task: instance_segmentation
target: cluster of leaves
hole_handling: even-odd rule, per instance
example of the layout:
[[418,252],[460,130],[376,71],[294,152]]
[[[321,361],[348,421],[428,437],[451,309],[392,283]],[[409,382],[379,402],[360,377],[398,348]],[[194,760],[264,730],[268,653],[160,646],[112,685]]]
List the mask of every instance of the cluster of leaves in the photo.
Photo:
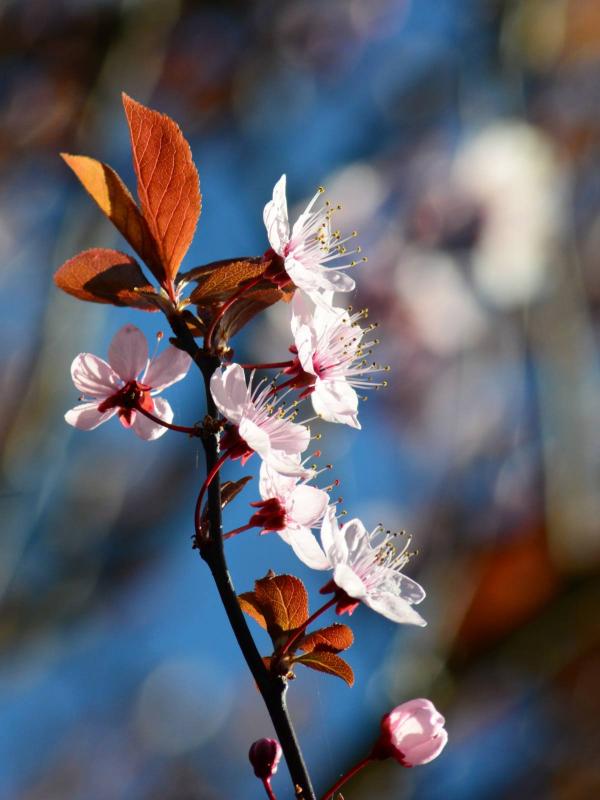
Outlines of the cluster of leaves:
[[353,642],[353,633],[347,625],[337,623],[306,634],[307,622],[309,618],[309,604],[307,592],[302,581],[293,575],[276,575],[271,572],[255,583],[254,590],[238,596],[241,608],[268,632],[273,644],[273,654],[264,659],[267,666],[274,674],[284,675],[288,678],[294,677],[293,668],[295,664],[302,664],[312,669],[340,677],[351,687],[354,682],[353,671],[347,662],[337,654],[349,648]]
[[[166,115],[146,107],[124,94],[123,103],[130,132],[139,206],[117,173],[107,164],[86,156],[62,154],[63,158],[104,213],[124,237],[138,257],[107,248],[93,248],[80,253],[63,264],[55,274],[55,282],[64,291],[82,300],[130,307],[150,312],[161,309],[168,315],[183,312],[189,327],[195,336],[205,335],[217,309],[250,281],[258,281],[218,322],[218,341],[225,342],[257,313],[281,299],[290,300],[294,289],[282,290],[261,277],[271,265],[270,257],[243,257],[214,262],[180,274],[180,266],[191,244],[201,212],[202,203],[198,173],[193,161],[189,145],[175,122]],[[188,297],[182,295],[189,283],[195,284]],[[196,305],[195,315],[187,308]]]

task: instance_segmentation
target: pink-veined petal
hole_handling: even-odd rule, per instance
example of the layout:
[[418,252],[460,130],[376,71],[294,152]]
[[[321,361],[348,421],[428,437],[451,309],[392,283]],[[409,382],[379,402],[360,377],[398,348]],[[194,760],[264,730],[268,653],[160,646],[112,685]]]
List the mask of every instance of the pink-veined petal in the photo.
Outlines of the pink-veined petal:
[[366,589],[364,583],[348,565],[344,563],[340,563],[334,568],[333,579],[336,585],[351,597],[357,600],[362,600],[366,602]]
[[272,200],[265,205],[263,216],[269,242],[274,251],[282,256],[284,247],[290,241],[290,234],[286,194],[286,176],[282,175],[275,185]]
[[[285,502],[295,487],[297,482],[297,478],[283,475],[272,469],[263,461],[260,468],[259,491],[262,499],[265,500],[273,498],[277,498],[281,501]],[[294,457],[294,459],[300,466],[300,455]]]
[[297,557],[311,569],[324,570],[329,569],[331,566],[325,554],[319,545],[316,538],[308,528],[286,529],[286,537],[281,536],[292,548]]
[[299,360],[303,370],[308,373],[316,376],[317,374],[314,366],[314,362],[313,358],[316,352],[316,336],[314,330],[308,325],[304,325],[298,327],[294,335],[294,343],[297,350]]
[[311,326],[315,313],[315,307],[309,297],[301,293],[296,292],[293,297],[291,304],[292,315],[291,320],[291,329],[294,336],[298,329],[303,326]]
[[346,381],[324,381],[317,378],[311,397],[312,404],[315,412],[325,420],[329,422],[345,424],[356,429],[361,428],[358,418],[358,398],[354,389]]
[[148,359],[148,344],[145,336],[137,327],[131,324],[127,324],[118,331],[113,338],[109,348],[109,363],[125,382],[135,379],[146,367]]
[[343,525],[341,531],[345,541],[348,551],[349,557],[355,556],[360,550],[367,551],[372,550],[369,540],[369,535],[361,520],[357,518],[353,518]]
[[97,408],[98,403],[82,403],[66,412],[64,416],[66,422],[73,426],[82,430],[93,430],[116,414],[117,409],[113,408],[103,413],[99,412]]
[[401,597],[390,593],[383,594],[374,596],[370,594],[366,596],[363,600],[370,608],[385,617],[397,623],[418,625],[426,627],[427,623],[409,603]]
[[326,492],[315,487],[304,485],[299,485],[294,488],[289,497],[286,507],[289,516],[300,525],[308,528],[313,527],[322,519],[329,502],[329,496]]
[[271,448],[282,451],[291,456],[295,457],[300,453],[304,452],[310,443],[310,431],[306,426],[286,420],[277,420],[272,418],[272,426],[269,431]]
[[264,457],[270,468],[278,472],[284,476],[293,476],[304,479],[311,479],[314,475],[314,470],[302,466],[294,456],[280,450],[270,450]]
[[244,410],[248,404],[248,389],[243,368],[238,364],[229,364],[223,371],[218,367],[211,377],[210,386],[212,396],[220,412],[231,422],[239,425]]
[[188,354],[181,350],[173,346],[169,346],[155,358],[151,360],[144,376],[142,382],[151,388],[154,392],[160,392],[169,386],[183,379],[187,374],[191,365],[192,360]]
[[333,505],[326,509],[321,525],[320,534],[322,547],[327,555],[330,562],[333,565],[346,562],[348,557],[348,549],[342,532],[340,528],[336,517],[337,511],[336,506]]
[[[151,420],[138,411],[136,414],[131,427],[136,434],[141,438],[147,441],[153,441],[166,433],[168,429],[165,427]],[[163,398],[158,397],[153,399],[154,407],[153,414],[166,422],[171,423],[174,415],[170,404]]]
[[271,448],[269,436],[258,426],[250,420],[245,418],[241,420],[239,427],[239,433],[241,437],[248,445],[252,449],[263,459],[267,458],[270,452]]
[[73,361],[71,367],[71,374],[74,385],[81,392],[90,397],[106,398],[115,392],[121,384],[119,377],[110,365],[102,359],[90,353],[80,353]]

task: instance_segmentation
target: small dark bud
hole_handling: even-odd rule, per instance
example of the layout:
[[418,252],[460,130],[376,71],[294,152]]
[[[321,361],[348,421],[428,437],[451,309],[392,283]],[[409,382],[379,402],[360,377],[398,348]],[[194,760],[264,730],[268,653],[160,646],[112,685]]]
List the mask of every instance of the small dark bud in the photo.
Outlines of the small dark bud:
[[278,765],[282,755],[282,750],[277,740],[267,738],[263,738],[254,742],[250,748],[249,753],[249,760],[253,767],[256,777],[262,780],[269,779],[277,770]]

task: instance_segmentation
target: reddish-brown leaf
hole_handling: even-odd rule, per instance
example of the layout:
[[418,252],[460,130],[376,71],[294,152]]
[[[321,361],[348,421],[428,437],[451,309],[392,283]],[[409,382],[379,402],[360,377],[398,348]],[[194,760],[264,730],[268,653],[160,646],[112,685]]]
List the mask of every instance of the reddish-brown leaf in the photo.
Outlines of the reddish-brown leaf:
[[308,598],[306,590],[301,580],[291,575],[278,575],[257,580],[255,584],[255,594],[257,602],[264,616],[269,633],[274,640],[278,639],[283,632],[293,631],[304,623],[308,617]]
[[[198,285],[193,291],[190,296],[191,301],[198,306],[211,306],[225,301],[245,283],[258,277],[264,272],[268,265],[262,258],[248,257],[217,261],[192,270],[182,276],[187,281],[197,281]],[[265,281],[266,286],[270,285]]]
[[294,659],[294,663],[300,663],[312,669],[340,677],[351,687],[354,682],[354,674],[349,664],[336,654],[325,651],[315,651]]
[[[182,279],[187,282],[197,282],[197,286],[190,295],[191,301],[196,304],[199,316],[203,323],[199,330],[206,330],[214,316],[223,305],[235,295],[240,293],[234,304],[225,313],[219,323],[215,335],[215,341],[223,345],[257,314],[269,306],[281,300],[289,302],[293,296],[294,286],[284,289],[278,288],[266,279],[252,285],[253,281],[260,277],[269,266],[271,262],[258,257],[242,257],[213,262],[194,269],[182,275]],[[246,286],[246,291],[239,293]]]
[[[114,250],[96,248],[82,252],[65,262],[55,273],[54,280],[57,286],[67,293],[83,300],[120,306],[128,306],[148,311],[158,311],[156,304],[151,299],[154,290],[143,274],[137,261],[128,255]],[[143,293],[138,293],[137,288]]]
[[236,481],[225,481],[221,486],[221,505],[224,509],[226,505],[234,500],[237,496],[244,488],[247,483],[252,479],[252,475],[247,475]]
[[131,136],[133,161],[138,181],[138,194],[143,214],[154,239],[168,280],[174,278],[193,238],[201,209],[201,198],[198,174],[192,158],[190,147],[176,123],[166,115],[148,108],[123,93],[123,102]]
[[117,173],[109,166],[92,158],[62,153],[62,157],[78,178],[84,187],[101,209],[149,267],[158,280],[162,280],[163,272],[156,246],[145,219],[139,210],[135,201]]
[[346,625],[337,623],[313,632],[307,635],[301,639],[297,646],[301,650],[305,652],[328,652],[337,653],[347,649],[353,644],[354,638],[352,630]]
[[267,629],[267,623],[260,604],[257,599],[255,592],[246,592],[238,595],[238,601],[240,606],[243,611],[254,619],[259,625],[265,629]]
[[219,344],[225,344],[255,316],[270,306],[281,300],[289,302],[293,294],[293,290],[290,292],[271,286],[263,289],[259,286],[251,290],[232,305],[224,315],[218,327],[215,339]]

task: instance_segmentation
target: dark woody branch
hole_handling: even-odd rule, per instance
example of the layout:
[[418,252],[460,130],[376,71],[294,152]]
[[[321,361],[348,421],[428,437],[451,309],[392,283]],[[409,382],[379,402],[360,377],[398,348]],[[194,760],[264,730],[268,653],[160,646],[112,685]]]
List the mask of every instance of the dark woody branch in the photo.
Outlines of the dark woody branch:
[[[286,705],[287,682],[284,678],[273,675],[266,669],[241,610],[225,557],[223,542],[221,491],[219,475],[208,486],[207,495],[206,533],[197,529],[195,543],[211,572],[235,637],[267,708],[283,751],[298,800],[317,800],[310,779]],[[170,314],[169,321],[174,334],[173,344],[188,353],[201,372],[205,387],[208,417],[216,419],[218,415],[210,390],[210,377],[220,364],[219,358],[200,348],[182,317],[177,314]],[[219,458],[218,445],[218,432],[204,434],[202,441],[205,454],[207,475],[213,470]]]

